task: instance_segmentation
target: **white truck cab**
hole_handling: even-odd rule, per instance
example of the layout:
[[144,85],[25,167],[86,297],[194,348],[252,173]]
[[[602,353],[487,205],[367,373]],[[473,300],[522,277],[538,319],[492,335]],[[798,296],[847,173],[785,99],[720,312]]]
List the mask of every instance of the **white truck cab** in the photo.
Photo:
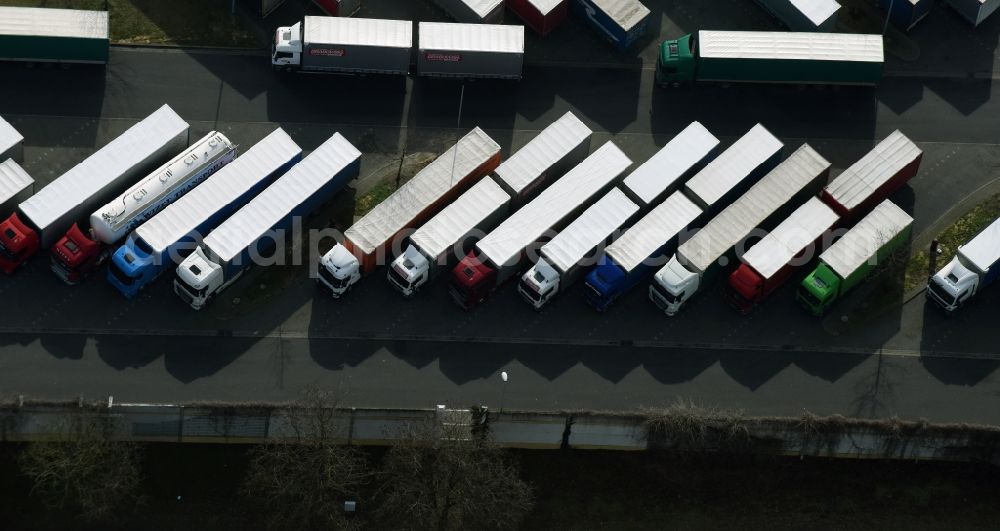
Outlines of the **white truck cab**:
[[288,27],[279,27],[276,29],[275,38],[272,51],[272,66],[277,70],[290,70],[297,69],[301,64],[301,59],[303,47],[302,40],[302,22],[300,22]]
[[966,267],[956,255],[952,260],[934,275],[930,281],[927,296],[934,299],[946,312],[954,312],[978,291],[980,283],[980,275]]
[[318,280],[329,288],[334,298],[338,298],[348,292],[352,286],[360,280],[361,274],[359,260],[343,245],[338,243],[321,258]]
[[387,271],[387,278],[406,298],[413,295],[429,280],[430,264],[427,258],[413,245],[409,245],[404,252],[393,261]]
[[649,289],[649,297],[667,316],[673,316],[677,314],[685,302],[690,299],[699,288],[700,280],[697,274],[690,271],[679,262],[675,254],[654,276],[652,284]]
[[200,246],[183,260],[176,270],[176,276],[174,280],[174,292],[194,309],[198,310],[204,307],[213,295],[223,287],[223,272],[221,266],[210,261]]
[[539,258],[535,265],[522,275],[517,288],[522,297],[536,310],[540,310],[559,291],[560,283],[560,273],[543,258]]

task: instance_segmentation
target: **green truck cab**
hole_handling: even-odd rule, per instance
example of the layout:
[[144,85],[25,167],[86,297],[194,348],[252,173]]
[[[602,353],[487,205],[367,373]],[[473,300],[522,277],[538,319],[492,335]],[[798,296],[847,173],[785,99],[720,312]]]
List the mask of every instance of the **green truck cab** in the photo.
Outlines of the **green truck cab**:
[[689,83],[695,80],[696,61],[692,49],[695,38],[690,34],[675,40],[666,40],[661,44],[655,74],[656,83],[662,86],[677,86],[683,83]]

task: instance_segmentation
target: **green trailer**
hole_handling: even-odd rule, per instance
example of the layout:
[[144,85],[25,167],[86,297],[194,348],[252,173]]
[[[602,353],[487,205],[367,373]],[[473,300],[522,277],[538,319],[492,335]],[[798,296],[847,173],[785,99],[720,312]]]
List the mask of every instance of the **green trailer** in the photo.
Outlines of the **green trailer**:
[[107,11],[93,11],[39,8],[0,7],[0,60],[9,61],[107,64],[109,55],[109,20]]
[[913,218],[887,198],[840,239],[822,254],[817,268],[803,280],[796,294],[796,299],[812,313],[818,316],[823,315],[840,297],[863,281],[904,243],[909,240]]
[[702,31],[674,40],[664,41],[661,45],[655,74],[656,82],[662,86],[677,86],[700,82],[729,83],[770,83],[875,86],[881,78],[884,59],[881,35],[799,32]]

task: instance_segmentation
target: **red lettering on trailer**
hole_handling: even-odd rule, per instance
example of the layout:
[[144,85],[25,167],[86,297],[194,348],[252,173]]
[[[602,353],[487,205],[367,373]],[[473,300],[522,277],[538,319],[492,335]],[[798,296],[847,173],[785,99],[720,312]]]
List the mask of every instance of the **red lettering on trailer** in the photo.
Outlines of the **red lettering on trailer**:
[[425,59],[429,61],[454,62],[459,62],[462,60],[462,56],[459,54],[426,53],[425,53]]
[[312,48],[314,49],[310,49],[309,54],[313,56],[343,57],[346,56],[346,50],[344,49],[316,48]]

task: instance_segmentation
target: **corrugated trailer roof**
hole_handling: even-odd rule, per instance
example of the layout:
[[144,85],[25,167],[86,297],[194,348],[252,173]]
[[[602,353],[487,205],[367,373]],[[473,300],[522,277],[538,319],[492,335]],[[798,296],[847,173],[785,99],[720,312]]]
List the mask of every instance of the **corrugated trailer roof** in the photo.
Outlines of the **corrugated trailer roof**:
[[567,112],[555,122],[549,125],[524,146],[497,167],[495,174],[512,190],[518,195],[560,160],[590,138],[593,132],[571,112]]
[[711,206],[724,196],[763,163],[783,148],[782,142],[772,135],[765,127],[758,123],[686,183],[686,189],[694,196],[700,199],[704,205]]
[[627,31],[631,29],[645,18],[651,11],[637,0],[592,0],[592,2],[606,13],[621,27]]
[[827,161],[807,144],[803,144],[800,148],[752,187],[742,196],[716,216],[692,238],[679,246],[677,254],[679,262],[701,274],[770,216],[785,205],[806,186],[830,168],[831,163]]
[[535,7],[538,11],[538,12],[544,16],[549,14],[554,9],[568,0],[527,0],[528,3]]
[[302,151],[282,128],[278,128],[199,185],[137,228],[136,232],[155,252],[162,253],[170,246],[190,234],[208,218],[216,214],[222,206],[229,204],[266,176],[271,174]]
[[839,217],[833,210],[818,198],[812,197],[772,231],[745,253],[742,260],[765,279],[769,279],[803,250],[815,241],[835,224]]
[[701,58],[728,59],[762,59],[829,61],[884,62],[882,35],[839,33],[791,32],[722,31],[700,30],[698,34],[698,54]]
[[204,240],[204,246],[209,249],[221,260],[228,262],[259,239],[310,197],[325,186],[361,156],[360,151],[338,132],[331,137],[212,231]]
[[719,145],[719,140],[713,135],[699,122],[695,121],[679,133],[654,155],[625,178],[624,185],[646,204],[651,203]]
[[964,256],[981,271],[987,271],[1000,257],[1000,219],[997,219],[965,245],[959,246],[959,252]]
[[626,271],[630,272],[640,265],[667,242],[695,221],[703,211],[681,191],[676,191],[631,227],[619,238],[607,247],[606,254]]
[[411,223],[413,219],[447,193],[458,181],[481,166],[500,151],[499,145],[481,129],[476,127],[445,152],[405,183],[391,195],[354,223],[344,234],[362,253],[369,254]]
[[34,184],[34,180],[29,176],[25,170],[12,159],[8,159],[0,163],[0,204],[4,204]]
[[847,278],[868,260],[874,257],[881,247],[890,241],[912,224],[913,218],[887,198],[859,222],[834,244],[820,255],[820,259],[842,278]]
[[14,7],[0,7],[0,35],[39,36],[96,39],[109,39],[109,20],[107,11],[100,11],[42,8]]
[[418,31],[419,49],[424,50],[444,50],[513,53],[524,54],[524,27],[509,25],[473,24],[430,22],[419,22]]
[[412,36],[413,26],[412,21],[341,17],[307,16],[305,20],[304,43],[337,44],[363,46],[405,48],[412,48],[413,44]]
[[809,19],[814,25],[819,26],[832,17],[842,6],[835,0],[789,0],[792,6]]
[[503,0],[462,0],[469,8],[473,10],[480,19],[487,17],[492,12],[501,4]]
[[609,141],[547,188],[528,204],[516,212],[477,243],[477,248],[499,267],[513,261],[526,247],[540,238],[562,219],[616,179],[627,169],[632,162],[619,148]]
[[510,201],[510,196],[491,177],[485,177],[412,234],[410,238],[413,243],[433,259],[441,254],[476,227],[498,209]]
[[587,209],[582,214],[542,247],[541,254],[553,266],[564,273],[573,268],[587,253],[606,240],[633,215],[640,209],[617,186]]
[[45,228],[68,212],[84,203],[88,199],[111,185],[124,174],[169,144],[188,129],[189,125],[168,106],[164,105],[157,110],[50,183],[20,205],[21,211],[39,228]]
[[15,145],[23,141],[23,136],[14,127],[1,117],[0,118],[0,153],[6,152],[9,149]]
[[839,204],[850,210],[862,203],[884,184],[905,167],[921,156],[922,151],[900,131],[896,130],[888,136],[863,157],[840,174],[824,190]]

